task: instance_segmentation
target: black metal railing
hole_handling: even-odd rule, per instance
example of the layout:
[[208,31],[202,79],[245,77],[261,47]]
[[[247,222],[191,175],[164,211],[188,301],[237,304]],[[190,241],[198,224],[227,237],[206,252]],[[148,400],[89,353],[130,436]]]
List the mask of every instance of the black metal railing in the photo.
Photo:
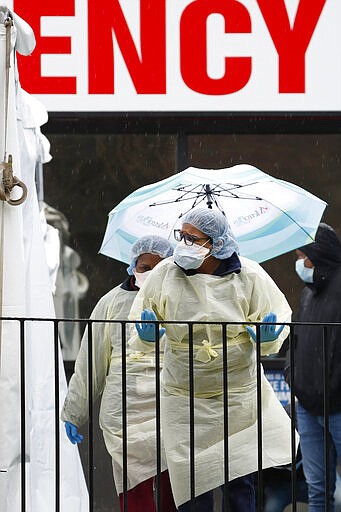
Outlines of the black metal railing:
[[[95,323],[107,323],[120,325],[121,329],[120,345],[122,361],[122,400],[123,464],[123,511],[129,512],[128,489],[127,434],[128,430],[127,409],[129,402],[126,377],[127,363],[127,329],[133,322],[124,321],[83,319],[8,318],[2,318],[3,322],[18,322],[20,327],[20,400],[21,422],[20,430],[21,448],[21,512],[25,512],[26,495],[28,491],[25,465],[27,418],[26,388],[25,386],[27,370],[25,364],[27,347],[26,324],[34,322],[49,322],[53,324],[55,417],[54,427],[55,451],[55,512],[60,512],[61,503],[60,496],[61,490],[60,431],[61,427],[60,412],[60,394],[59,390],[60,374],[60,353],[58,329],[61,322],[79,322],[87,327],[88,359],[88,396],[93,397],[93,354],[96,349],[93,337],[93,327]],[[167,332],[167,324],[186,325],[188,330],[189,400],[189,444],[190,500],[192,504],[191,511],[195,511],[196,466],[195,455],[196,437],[195,408],[194,328],[200,325],[221,325],[222,338],[222,366],[224,449],[223,447],[225,484],[223,486],[224,508],[223,512],[229,512],[228,496],[229,492],[229,400],[228,393],[229,381],[228,376],[229,364],[227,328],[232,325],[240,325],[240,322],[162,322]],[[291,450],[292,468],[291,488],[293,512],[297,509],[296,467],[295,408],[295,330],[298,326],[307,325],[322,329],[321,348],[324,382],[324,431],[329,433],[329,360],[328,327],[341,327],[340,323],[312,323],[306,324],[294,322],[288,324],[290,331],[288,338],[288,346],[290,366],[291,426]],[[157,338],[155,344],[155,379],[156,463],[156,489],[155,498],[157,511],[161,512],[161,453],[162,449],[161,430],[161,385],[160,372],[162,364],[160,342],[156,328]],[[262,390],[261,383],[262,367],[261,344],[256,342],[257,400],[257,441],[258,445],[257,512],[263,511],[263,434],[262,411]],[[89,512],[95,512],[94,497],[94,443],[94,414],[93,399],[88,399],[88,458],[87,479],[89,498]],[[329,436],[325,435],[324,445],[325,463],[325,512],[330,511],[329,494],[330,485]],[[252,323],[256,330],[257,339],[260,338],[260,323]]]

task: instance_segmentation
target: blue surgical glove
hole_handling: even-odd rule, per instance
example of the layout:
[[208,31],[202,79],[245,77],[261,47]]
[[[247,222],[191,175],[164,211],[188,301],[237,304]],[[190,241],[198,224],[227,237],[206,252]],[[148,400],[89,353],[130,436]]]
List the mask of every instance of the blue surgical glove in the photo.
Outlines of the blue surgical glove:
[[[276,340],[284,328],[284,325],[280,325],[276,332],[276,325],[260,325],[260,343],[267,342],[271,342]],[[263,318],[262,322],[271,322],[276,323],[277,317],[275,313],[271,312]],[[255,332],[250,326],[246,326],[246,329],[255,343],[257,337]]]
[[72,444],[81,443],[83,440],[83,435],[79,434],[78,431],[78,427],[73,424],[70,422],[66,421],[64,425],[65,425],[65,427],[66,433],[68,437]]
[[[153,310],[144,309],[141,314],[141,318],[142,324],[136,323],[135,326],[137,331],[140,338],[141,339],[148,342],[156,342],[156,332],[155,325],[150,323],[143,323],[143,321],[157,321],[157,318]],[[165,332],[165,328],[161,327],[159,330],[159,338],[161,338]]]

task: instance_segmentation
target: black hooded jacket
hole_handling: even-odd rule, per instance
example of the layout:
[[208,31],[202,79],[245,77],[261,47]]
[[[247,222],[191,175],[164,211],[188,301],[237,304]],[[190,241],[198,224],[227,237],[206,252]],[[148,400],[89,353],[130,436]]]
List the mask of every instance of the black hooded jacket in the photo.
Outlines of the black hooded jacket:
[[[313,283],[306,285],[302,292],[296,322],[341,322],[341,243],[333,229],[328,225],[321,223],[316,233],[315,242],[300,249],[314,264]],[[303,407],[313,415],[324,415],[324,384],[323,361],[323,326],[296,326],[295,331],[295,394]],[[326,327],[328,376],[329,386],[329,413],[341,412],[341,327],[335,326]],[[286,377],[290,372],[288,362],[285,369]],[[287,353],[287,362],[291,359]]]

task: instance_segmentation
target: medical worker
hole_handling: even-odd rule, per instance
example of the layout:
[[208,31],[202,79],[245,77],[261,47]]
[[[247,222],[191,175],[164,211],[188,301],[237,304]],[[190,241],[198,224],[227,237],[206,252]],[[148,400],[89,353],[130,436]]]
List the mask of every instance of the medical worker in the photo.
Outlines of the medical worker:
[[[193,331],[195,496],[196,512],[208,512],[213,510],[213,489],[224,485],[224,442],[228,443],[229,497],[230,510],[234,512],[255,511],[254,473],[258,469],[257,446],[257,412],[256,331],[252,326],[245,326],[243,322],[290,322],[291,310],[284,296],[270,277],[257,263],[238,255],[238,245],[234,239],[226,217],[219,211],[201,208],[192,210],[184,216],[181,230],[175,230],[174,235],[178,242],[173,257],[161,262],[147,279],[143,287],[136,296],[129,319],[156,318],[160,321],[239,322],[227,327],[228,430],[224,433],[223,348],[222,326],[218,324],[193,324]],[[191,510],[190,447],[190,429],[189,328],[187,324],[171,323],[166,325],[164,364],[162,374],[162,400],[161,404],[163,440],[175,502],[181,512]],[[262,468],[291,463],[290,432],[290,420],[265,377],[262,369],[261,380],[263,444]],[[262,325],[260,331],[261,355],[277,353],[289,330],[281,325]],[[140,321],[137,325],[138,335],[130,341],[142,350],[153,341],[148,324]]]
[[[127,345],[126,363],[127,443],[127,469],[128,491],[127,496],[129,512],[152,512],[156,510],[153,493],[156,471],[156,444],[155,353],[148,348],[148,354],[143,351],[136,352]],[[100,423],[107,449],[112,458],[114,479],[122,511],[124,502],[123,493],[122,386],[122,339],[121,324],[103,322],[92,323],[93,349],[93,397],[94,401],[103,392],[100,410]],[[129,278],[101,298],[92,312],[91,319],[98,320],[127,320],[131,305],[139,289],[152,270],[162,259],[170,256],[173,251],[169,241],[158,236],[144,236],[136,241],[131,250],[131,263],[128,269]],[[72,443],[80,443],[83,437],[78,433],[78,428],[88,420],[88,394],[87,390],[88,374],[88,336],[86,331],[83,337],[80,350],[75,365],[75,372],[71,378],[61,417],[65,424],[67,435]],[[163,455],[162,459],[161,490],[162,510],[168,512],[176,510],[173,500]],[[126,338],[128,341],[135,324],[126,325]]]

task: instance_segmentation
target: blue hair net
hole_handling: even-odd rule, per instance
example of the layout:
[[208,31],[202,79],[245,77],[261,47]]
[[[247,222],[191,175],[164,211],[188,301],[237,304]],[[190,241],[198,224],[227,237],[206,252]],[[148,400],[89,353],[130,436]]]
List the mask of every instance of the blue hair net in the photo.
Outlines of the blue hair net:
[[170,257],[173,253],[173,248],[169,241],[162,237],[155,235],[147,235],[138,239],[132,246],[130,254],[130,260],[131,262],[127,270],[128,274],[133,275],[133,270],[136,266],[137,260],[140,255],[148,253],[156,254],[163,258]]
[[219,211],[206,208],[199,208],[192,210],[185,215],[182,222],[190,224],[201,231],[213,240],[211,255],[218,259],[225,259],[231,256],[234,252],[239,253],[239,246],[234,237],[226,216]]

